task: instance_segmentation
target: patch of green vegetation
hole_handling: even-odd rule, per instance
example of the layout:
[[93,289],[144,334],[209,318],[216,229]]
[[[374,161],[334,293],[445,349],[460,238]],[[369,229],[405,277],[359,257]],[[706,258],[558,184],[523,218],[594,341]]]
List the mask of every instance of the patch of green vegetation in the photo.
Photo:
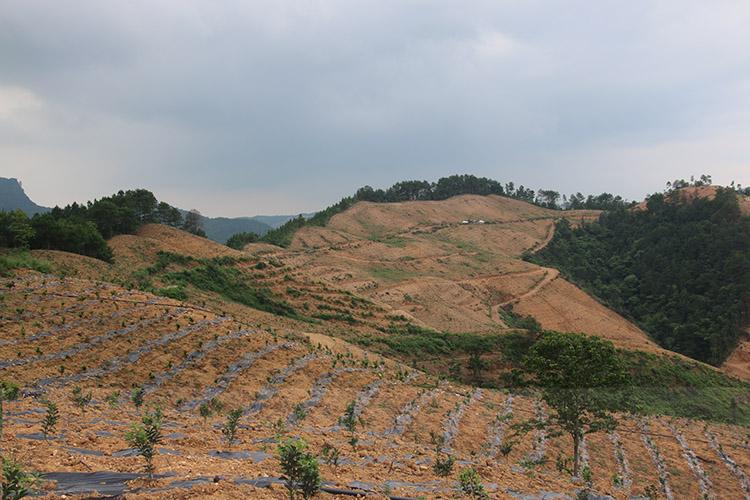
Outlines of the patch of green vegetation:
[[360,322],[349,313],[334,312],[336,313],[316,313],[312,315],[314,318],[322,320],[329,321],[333,320],[342,321],[346,322],[350,324],[356,324]]
[[537,333],[541,332],[542,330],[541,326],[535,318],[531,316],[524,316],[516,313],[510,308],[501,308],[497,309],[499,314],[503,321],[508,327],[528,330]]
[[259,235],[253,232],[242,232],[232,235],[226,242],[226,246],[237,250],[241,250],[248,244],[257,242],[259,239]]
[[184,266],[197,261],[194,257],[163,251],[159,251],[157,254],[157,259],[155,263],[143,271],[148,275],[154,275],[164,271],[171,264],[182,266]]
[[16,252],[11,252],[0,256],[0,276],[5,276],[9,275],[11,270],[16,269],[31,269],[43,273],[49,273],[51,269],[51,266],[49,262],[32,257],[30,253],[26,251],[18,251]]
[[181,301],[185,301],[189,298],[183,286],[179,285],[173,286],[158,288],[153,291],[154,294],[165,297]]
[[632,381],[632,397],[636,403],[639,411],[650,414],[667,415],[716,421],[741,425],[750,427],[750,384],[730,377],[710,367],[677,356],[669,357],[634,351],[621,351],[631,373]]
[[458,333],[442,332],[409,324],[402,326],[391,326],[384,332],[389,334],[377,339],[367,338],[366,343],[379,342],[384,344],[394,352],[411,356],[418,356],[426,354],[437,355],[445,355],[459,352],[464,353],[484,353],[498,351],[505,353],[507,351],[514,359],[518,357],[517,352],[524,352],[519,346],[530,345],[533,341],[533,334],[516,332],[500,334]]
[[[627,386],[607,388],[614,409],[652,415],[666,415],[677,417],[699,419],[750,426],[750,384],[730,377],[704,364],[677,356],[668,357],[637,351],[617,350],[629,375]],[[515,368],[511,373],[515,377],[505,377],[515,381],[517,385],[529,386],[518,374],[518,369],[523,368],[528,351],[534,345],[533,341],[529,343],[516,343],[511,350],[503,351],[504,358],[512,363]],[[617,406],[623,401],[629,402],[626,406]]]
[[182,286],[190,285],[201,290],[217,293],[227,299],[247,306],[274,314],[303,320],[289,303],[273,296],[272,292],[266,287],[254,287],[247,284],[246,278],[240,270],[225,264],[219,259],[213,259],[193,268],[167,273],[164,277],[165,281],[173,285]]
[[370,241],[378,242],[394,248],[403,248],[407,246],[407,241],[405,238],[396,236],[391,236],[387,237],[372,237]]
[[[677,356],[668,357],[633,351],[617,350],[630,376],[626,386],[609,388],[613,409],[651,415],[664,415],[736,424],[750,427],[750,384],[730,377],[706,365]],[[353,337],[349,340],[379,352],[413,360],[430,356],[448,359],[457,355],[481,355],[486,359],[504,361],[506,370],[495,380],[483,377],[481,386],[500,389],[506,387],[533,388],[523,374],[524,362],[531,348],[544,332],[528,331],[496,334],[456,333],[441,332],[409,324],[382,329],[385,335]],[[530,320],[511,314],[510,317],[520,324],[534,324]],[[621,401],[628,401],[627,407],[617,406]]]
[[369,273],[373,278],[385,281],[399,281],[418,276],[418,273],[403,270],[394,268],[376,267],[378,266],[369,268]]

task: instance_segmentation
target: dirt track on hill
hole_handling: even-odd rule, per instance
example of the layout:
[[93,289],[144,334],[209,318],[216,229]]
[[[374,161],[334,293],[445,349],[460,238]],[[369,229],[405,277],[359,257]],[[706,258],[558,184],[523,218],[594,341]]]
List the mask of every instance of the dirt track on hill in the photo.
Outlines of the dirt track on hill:
[[[522,260],[522,253],[539,251],[553,239],[556,220],[567,217],[574,224],[599,217],[597,211],[552,211],[507,198],[465,195],[438,202],[409,202],[389,204],[359,203],[350,209],[333,217],[327,227],[305,228],[298,232],[292,245],[293,252],[304,253],[305,262],[297,269],[304,274],[310,270],[310,275],[361,294],[396,311],[407,313],[435,329],[451,331],[494,331],[507,328],[497,311],[499,307],[514,306],[521,312],[538,318],[544,327],[602,335],[623,346],[659,350],[642,331],[617,314],[607,310],[583,292],[561,278],[557,270],[538,267]],[[461,221],[483,219],[485,223],[465,224]]]

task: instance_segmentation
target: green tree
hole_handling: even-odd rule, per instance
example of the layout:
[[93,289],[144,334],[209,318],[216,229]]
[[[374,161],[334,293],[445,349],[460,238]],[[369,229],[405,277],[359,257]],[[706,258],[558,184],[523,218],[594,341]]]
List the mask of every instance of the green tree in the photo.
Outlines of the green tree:
[[297,494],[301,494],[303,499],[308,499],[317,494],[322,483],[317,458],[311,453],[307,451],[307,443],[301,439],[290,439],[281,443],[278,448],[279,458],[285,481],[285,485],[289,493],[290,500],[297,498]]
[[227,246],[238,250],[242,250],[246,245],[250,243],[254,243],[258,241],[260,237],[256,233],[250,232],[242,232],[233,235],[227,240],[226,245]]
[[184,219],[184,221],[182,229],[186,231],[201,237],[207,237],[203,228],[202,216],[199,211],[195,210],[190,210],[187,214]]
[[617,394],[621,394],[628,381],[624,362],[611,342],[596,337],[579,334],[547,332],[532,346],[524,361],[525,369],[530,376],[532,382],[541,388],[542,398],[553,412],[544,425],[561,434],[566,432],[573,440],[573,475],[579,476],[579,453],[581,441],[586,434],[614,429],[617,423],[611,411],[615,406]]
[[161,429],[163,421],[163,415],[160,409],[156,409],[143,415],[140,423],[133,424],[130,430],[126,432],[125,437],[128,444],[137,450],[139,455],[143,457],[146,463],[145,468],[146,472],[151,478],[155,469],[153,463],[153,459],[156,452],[156,446],[162,442],[162,438]]
[[481,352],[477,350],[471,350],[468,365],[472,373],[474,380],[478,382],[481,381],[481,375],[483,370],[487,369],[488,365],[481,357]]
[[558,209],[560,208],[558,203],[560,198],[560,193],[556,191],[552,190],[548,190],[540,189],[537,193],[536,203],[541,206],[553,209]]
[[178,209],[164,202],[160,202],[157,207],[156,220],[162,224],[174,227],[180,227],[183,223],[182,215]]
[[98,230],[104,239],[109,239],[118,234],[130,233],[137,229],[139,222],[134,211],[128,207],[122,206],[108,199],[102,199],[91,204],[87,211],[87,218],[95,224]]
[[35,232],[26,214],[20,210],[8,212],[0,211],[0,247],[17,248],[28,248],[34,236]]

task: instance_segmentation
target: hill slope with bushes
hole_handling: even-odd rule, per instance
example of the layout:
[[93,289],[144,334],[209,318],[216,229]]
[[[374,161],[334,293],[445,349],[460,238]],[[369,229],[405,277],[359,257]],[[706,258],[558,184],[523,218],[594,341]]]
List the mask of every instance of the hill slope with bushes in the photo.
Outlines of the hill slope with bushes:
[[665,348],[717,365],[732,352],[741,334],[741,327],[750,320],[750,217],[742,213],[739,195],[731,188],[718,188],[712,197],[683,197],[680,189],[651,195],[642,209],[632,210],[620,209],[604,213],[598,222],[572,228],[565,220],[559,221],[554,239],[545,249],[529,259],[539,264],[558,268],[570,279],[597,297],[605,304],[636,322]]

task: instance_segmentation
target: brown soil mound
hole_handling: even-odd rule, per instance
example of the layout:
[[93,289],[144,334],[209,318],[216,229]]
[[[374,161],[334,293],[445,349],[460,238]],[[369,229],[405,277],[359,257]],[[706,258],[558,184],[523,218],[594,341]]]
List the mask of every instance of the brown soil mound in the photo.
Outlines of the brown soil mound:
[[157,253],[161,251],[191,256],[197,258],[210,258],[227,256],[234,257],[243,257],[243,253],[215,242],[172,227],[155,224],[148,224],[141,227],[135,235],[118,235],[109,240],[108,243],[113,252],[116,265],[126,274],[137,268],[147,267],[155,261]]
[[147,224],[140,228],[136,235],[140,237],[158,241],[163,249],[173,252],[200,258],[207,258],[227,256],[238,257],[242,257],[242,252],[230,248],[211,240],[194,235],[178,229],[167,226],[155,224]]

